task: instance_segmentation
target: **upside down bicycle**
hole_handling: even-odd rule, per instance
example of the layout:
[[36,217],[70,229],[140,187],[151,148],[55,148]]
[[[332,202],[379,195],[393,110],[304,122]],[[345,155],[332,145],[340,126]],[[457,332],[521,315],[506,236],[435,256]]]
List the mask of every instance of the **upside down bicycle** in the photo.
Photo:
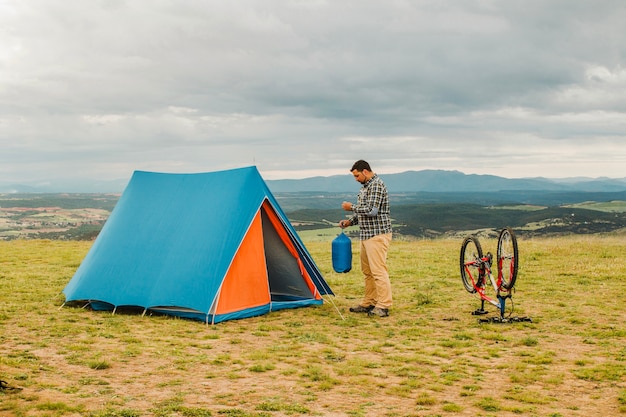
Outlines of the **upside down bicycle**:
[[[510,319],[513,310],[512,293],[517,279],[519,259],[517,239],[512,229],[506,227],[500,231],[498,238],[495,263],[497,271],[497,277],[492,273],[493,257],[491,251],[484,254],[478,238],[474,235],[466,237],[462,244],[460,254],[460,267],[461,277],[464,287],[469,293],[478,295],[481,300],[481,307],[473,312],[474,316],[487,314],[485,307],[485,301],[498,308],[500,315],[498,321],[506,321]],[[506,305],[506,299],[510,300],[510,311],[507,318],[505,315],[507,310]],[[486,290],[492,287],[496,297],[488,295]],[[531,321],[527,318],[518,318],[510,320],[522,321]]]

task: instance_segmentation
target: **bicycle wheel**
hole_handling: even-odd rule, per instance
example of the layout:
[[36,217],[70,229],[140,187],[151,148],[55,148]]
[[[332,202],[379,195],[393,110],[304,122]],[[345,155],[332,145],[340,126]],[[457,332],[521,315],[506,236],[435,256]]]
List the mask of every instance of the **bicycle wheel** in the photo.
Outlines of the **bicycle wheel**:
[[516,281],[518,270],[518,247],[516,238],[514,232],[508,228],[504,228],[499,235],[497,249],[497,264],[499,277],[501,277],[502,281],[501,287],[508,290],[512,289],[514,286]]
[[471,237],[466,237],[462,244],[460,254],[460,269],[462,282],[466,290],[471,293],[475,293],[476,291],[475,284],[478,285],[481,279],[481,273],[484,274],[479,267],[477,260],[480,260],[483,256],[481,245],[476,237],[470,236]]

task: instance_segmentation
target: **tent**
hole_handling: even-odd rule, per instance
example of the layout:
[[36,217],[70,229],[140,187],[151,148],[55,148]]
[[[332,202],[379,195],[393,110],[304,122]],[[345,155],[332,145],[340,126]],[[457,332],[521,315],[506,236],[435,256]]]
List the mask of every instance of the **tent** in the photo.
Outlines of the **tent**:
[[136,171],[88,253],[63,291],[67,302],[80,301],[89,303],[94,310],[115,310],[121,307],[143,308],[144,313],[150,311],[215,323],[260,315],[275,310],[322,304],[322,295],[334,294],[255,166],[231,170],[205,173],[177,174]]

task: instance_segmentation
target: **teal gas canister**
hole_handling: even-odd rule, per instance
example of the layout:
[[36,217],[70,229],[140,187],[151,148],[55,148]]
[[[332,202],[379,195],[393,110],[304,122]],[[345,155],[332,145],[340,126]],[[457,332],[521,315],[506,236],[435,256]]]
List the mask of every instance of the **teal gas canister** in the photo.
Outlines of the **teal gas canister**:
[[342,231],[332,242],[332,262],[334,271],[340,273],[346,273],[351,270],[352,262],[352,250],[351,239]]

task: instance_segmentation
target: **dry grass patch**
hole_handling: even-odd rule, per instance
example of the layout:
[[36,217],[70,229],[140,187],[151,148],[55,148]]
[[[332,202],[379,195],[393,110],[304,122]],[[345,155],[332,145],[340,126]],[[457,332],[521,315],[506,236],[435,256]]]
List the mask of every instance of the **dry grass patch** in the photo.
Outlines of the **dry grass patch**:
[[[59,308],[63,301],[61,293],[89,249],[90,242],[25,241],[0,242],[0,343],[0,379],[24,389],[15,393],[0,393],[0,416],[129,416],[348,416],[565,416],[618,415],[626,413],[626,373],[625,320],[626,261],[623,236],[575,236],[566,238],[520,239],[520,277],[516,286],[514,314],[533,317],[532,323],[481,324],[470,314],[480,302],[464,290],[458,272],[459,239],[392,243],[389,261],[395,298],[390,317],[380,319],[348,313],[348,307],[358,302],[363,287],[357,265],[349,274],[336,274],[331,269],[330,242],[305,242],[337,296],[323,306],[275,312],[265,316],[208,326],[199,322],[167,317],[101,313],[75,308]],[[484,245],[494,249],[495,241]]]

